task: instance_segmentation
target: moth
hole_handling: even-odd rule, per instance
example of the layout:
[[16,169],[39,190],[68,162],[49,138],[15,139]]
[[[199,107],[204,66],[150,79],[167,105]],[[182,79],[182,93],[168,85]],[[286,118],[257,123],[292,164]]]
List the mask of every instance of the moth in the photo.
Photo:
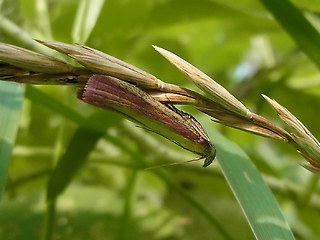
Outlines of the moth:
[[200,155],[200,159],[205,158],[203,167],[209,166],[215,158],[216,150],[205,131],[198,121],[192,116],[172,106],[165,105],[159,102],[143,90],[129,83],[110,76],[102,75],[92,75],[89,79],[85,86],[78,90],[78,98],[85,102],[98,107],[115,111],[120,113],[141,126],[166,138],[185,149],[194,153]]

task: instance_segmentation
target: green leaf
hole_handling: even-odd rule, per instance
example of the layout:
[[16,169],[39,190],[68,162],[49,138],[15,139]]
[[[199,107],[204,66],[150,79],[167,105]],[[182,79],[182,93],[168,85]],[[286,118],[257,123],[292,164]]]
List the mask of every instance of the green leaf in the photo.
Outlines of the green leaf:
[[211,128],[208,133],[211,139],[217,148],[217,159],[220,165],[224,175],[227,181],[242,209],[249,223],[251,228],[257,239],[295,239],[288,224],[284,218],[272,193],[263,180],[261,175],[249,158],[235,143],[231,142],[225,138],[219,133],[215,131]]
[[95,25],[99,15],[104,3],[104,0],[97,0],[93,1],[87,0],[81,0],[78,6],[77,12],[74,24],[73,26],[72,35],[73,42],[84,44],[86,42],[90,35]]
[[260,0],[261,3],[272,13],[274,17],[293,39],[297,44],[312,61],[320,68],[320,47],[319,43],[320,41],[320,37],[319,33],[313,26],[305,17],[300,10],[295,7],[290,1],[286,0]]
[[24,86],[19,84],[13,83],[0,82],[0,130],[0,198],[3,190],[8,166],[10,157],[15,140],[18,127],[19,123],[19,119],[22,102],[24,91]]
[[69,144],[66,148],[66,152],[60,158],[56,167],[51,175],[48,183],[47,194],[47,199],[49,202],[55,200],[63,191],[68,185],[71,181],[74,176],[77,172],[83,165],[88,156],[93,149],[98,140],[105,135],[105,131],[110,127],[119,122],[120,116],[116,114],[109,112],[101,110],[97,110],[82,123],[78,128],[72,137]]

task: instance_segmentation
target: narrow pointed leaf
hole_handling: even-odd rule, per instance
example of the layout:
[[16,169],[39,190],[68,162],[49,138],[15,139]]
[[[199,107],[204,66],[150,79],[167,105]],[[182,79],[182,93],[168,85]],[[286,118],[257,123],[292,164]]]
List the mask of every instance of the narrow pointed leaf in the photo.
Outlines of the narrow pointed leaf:
[[156,87],[159,80],[154,76],[121,60],[102,52],[92,48],[85,46],[69,44],[64,43],[60,42],[52,42],[36,40],[39,42],[50,48],[54,49],[71,57],[78,61],[82,65],[96,73],[100,73],[119,78],[120,79],[136,83],[144,87]]
[[52,57],[48,56],[26,49],[16,46],[4,43],[0,43],[0,60],[6,63],[8,63],[16,67],[36,72],[47,73],[61,73],[72,72],[73,68],[72,66],[62,61]]
[[158,52],[162,55],[171,63],[176,67],[183,73],[189,77],[199,88],[208,94],[212,99],[214,101],[220,104],[230,111],[240,115],[246,118],[250,118],[251,114],[249,110],[238,100],[232,95],[222,86],[216,82],[204,73],[186,61],[182,59],[176,55],[162,48],[155,46],[153,46]]
[[298,119],[287,109],[274,100],[266,96],[267,95],[262,95],[268,102],[276,111],[283,122],[286,124],[290,131],[290,136],[292,137],[293,141],[290,142],[297,150],[308,162],[308,164],[303,164],[306,168],[312,171],[320,172],[320,143],[312,134],[303,124],[303,123]]
[[276,201],[272,193],[263,180],[261,175],[245,153],[234,143],[230,142],[219,133],[211,129],[208,132],[213,142],[217,148],[217,159],[225,177],[244,213],[257,240],[258,239],[277,239],[292,240],[294,237],[287,222],[282,214]]
[[154,76],[134,66],[114,57],[102,52],[92,48],[85,46],[68,44],[60,42],[52,42],[37,40],[40,43],[50,48],[54,49],[71,57],[78,61],[81,65],[95,73],[99,73],[115,77],[128,82],[133,83],[140,87],[150,89],[158,89],[164,91],[173,92],[173,91],[189,95],[190,91],[183,89],[176,85],[172,84],[166,83],[158,79]]

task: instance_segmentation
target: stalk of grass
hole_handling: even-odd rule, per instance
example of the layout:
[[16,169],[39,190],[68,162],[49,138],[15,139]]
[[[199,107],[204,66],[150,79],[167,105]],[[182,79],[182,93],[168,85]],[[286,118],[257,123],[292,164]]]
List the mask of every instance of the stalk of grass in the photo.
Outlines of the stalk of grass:
[[56,211],[56,201],[49,201],[51,202],[47,202],[46,207],[45,222],[43,230],[43,234],[42,238],[43,240],[47,240],[52,239],[52,237],[54,230],[54,223]]

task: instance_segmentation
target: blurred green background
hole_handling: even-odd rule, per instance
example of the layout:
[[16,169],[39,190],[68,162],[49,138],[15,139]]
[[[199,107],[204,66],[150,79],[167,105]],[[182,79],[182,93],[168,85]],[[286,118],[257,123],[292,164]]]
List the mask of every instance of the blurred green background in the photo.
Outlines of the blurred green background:
[[[266,94],[286,107],[305,124],[319,140],[320,75],[318,67],[300,51],[296,44],[258,0],[233,1],[229,0],[112,0],[106,1],[46,0],[1,0],[0,5],[0,41],[39,50],[39,46],[30,45],[25,39],[31,38],[85,44],[119,58],[155,75],[162,80],[200,91],[152,48],[153,44],[172,51],[205,72],[235,95],[252,111],[280,124],[276,115],[260,95]],[[109,118],[108,137],[100,139],[90,153],[88,158],[69,186],[58,199],[56,207],[56,218],[53,231],[53,239],[210,239],[226,239],[217,229],[182,197],[173,187],[151,171],[141,169],[141,163],[136,158],[142,158],[152,166],[171,162],[190,160],[195,156],[164,139],[137,127],[132,123],[111,112],[102,112],[77,100],[75,87],[61,86],[26,86],[18,132],[7,175],[6,185],[0,208],[0,238],[8,240],[40,239],[43,234],[46,208],[46,190],[48,178],[56,163],[70,146],[70,142],[84,118],[96,113]],[[207,116],[198,112],[191,105],[180,108],[195,115],[206,129],[215,128],[242,147],[262,174],[273,192],[285,217],[297,239],[315,240],[320,238],[320,230],[318,226],[320,207],[318,177],[298,165],[304,160],[292,148],[281,142],[256,136],[216,124]],[[255,239],[247,221],[220,171],[217,163],[204,170],[199,162],[160,169],[176,184],[186,191],[209,211],[233,239]],[[295,0],[294,4],[318,30],[319,26],[320,0],[301,1]],[[4,19],[18,26],[19,31],[8,31],[14,29],[6,23],[3,27]],[[64,58],[55,52],[41,49],[51,55]],[[85,148],[88,138],[75,148]],[[81,158],[75,149],[70,155]],[[88,16],[80,16],[84,11]]]

